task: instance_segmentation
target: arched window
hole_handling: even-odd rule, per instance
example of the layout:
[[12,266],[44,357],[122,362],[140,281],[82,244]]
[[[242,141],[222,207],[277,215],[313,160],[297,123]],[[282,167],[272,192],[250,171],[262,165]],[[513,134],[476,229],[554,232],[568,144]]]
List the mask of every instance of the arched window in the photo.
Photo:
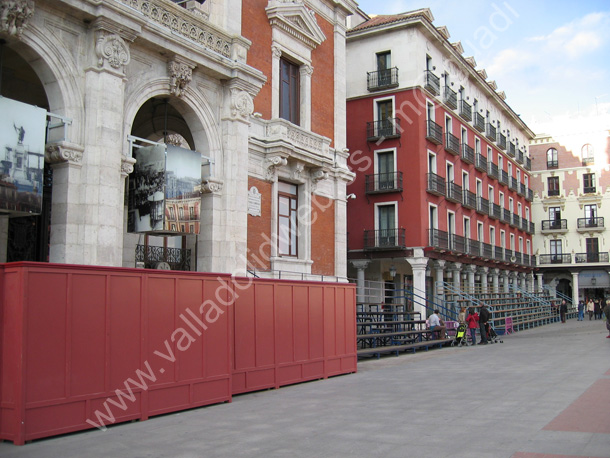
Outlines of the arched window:
[[547,151],[547,168],[557,168],[558,166],[558,153],[556,149],[554,148],[549,148]]

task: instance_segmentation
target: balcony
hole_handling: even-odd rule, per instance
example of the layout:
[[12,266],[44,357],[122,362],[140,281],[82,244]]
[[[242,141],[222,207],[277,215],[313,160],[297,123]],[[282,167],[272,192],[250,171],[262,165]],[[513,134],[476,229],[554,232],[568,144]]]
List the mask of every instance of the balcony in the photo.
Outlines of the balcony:
[[524,158],[524,162],[525,162],[524,166],[527,171],[531,171],[531,159],[529,157],[525,156]]
[[540,254],[539,257],[539,264],[571,264],[571,254]]
[[448,233],[444,231],[441,231],[437,229],[429,229],[429,245],[434,248],[442,250],[450,250],[450,238]]
[[504,249],[501,247],[500,246],[496,246],[494,249],[494,259],[498,261],[504,261],[505,257]]
[[508,153],[511,157],[515,157],[516,153],[516,144],[513,142],[509,142],[508,147]]
[[521,219],[517,214],[513,213],[511,216],[511,220],[510,220],[509,224],[514,227],[519,228],[521,223]]
[[496,129],[491,123],[487,123],[486,126],[486,136],[490,141],[495,142],[497,138]]
[[545,220],[541,221],[541,231],[543,234],[548,233],[563,233],[567,232],[567,219],[556,219],[554,220]]
[[458,185],[452,181],[447,183],[447,188],[446,199],[453,202],[458,203],[462,203],[462,187]]
[[485,132],[485,118],[481,115],[475,111],[474,115],[474,119],[473,124],[475,129],[482,133]]
[[440,196],[444,196],[446,192],[446,182],[444,178],[434,173],[427,173],[427,192],[436,195]]
[[468,145],[464,143],[462,143],[462,152],[461,157],[463,161],[472,164],[474,163],[475,156],[474,153],[474,149]]
[[449,250],[459,253],[464,253],[467,251],[468,241],[465,237],[456,235],[450,235],[449,240]]
[[502,215],[502,209],[499,205],[494,203],[490,203],[490,211],[489,216],[497,220],[500,220]]
[[529,221],[522,217],[521,218],[520,230],[527,232],[529,229]]
[[445,86],[444,89],[444,97],[443,99],[446,105],[455,110],[457,107],[457,93],[450,88],[449,86]]
[[439,95],[440,91],[440,78],[430,71],[426,69],[425,73],[425,77],[424,88],[426,89],[434,95]]
[[605,228],[604,221],[604,217],[592,217],[588,218],[578,218],[577,223],[577,230],[580,232],[586,232],[603,231]]
[[529,222],[529,226],[528,230],[529,234],[532,234],[532,236],[535,232],[535,224],[533,222]]
[[516,151],[516,159],[519,164],[524,164],[524,153],[521,151]]
[[400,118],[387,118],[382,120],[370,122],[367,122],[367,141],[374,141],[396,138],[401,138]]
[[[596,192],[596,186],[594,185],[592,186],[584,186],[583,189],[583,193],[586,194],[592,194]],[[550,196],[550,193],[549,194]]]
[[475,209],[476,207],[477,200],[476,198],[476,194],[472,193],[472,192],[467,190],[463,190],[463,198],[462,203],[463,207],[471,209]]
[[488,163],[488,168],[487,172],[489,176],[497,180],[499,176],[499,170],[497,165],[490,161]]
[[488,169],[487,162],[487,158],[486,158],[481,154],[476,154],[476,158],[475,167],[478,170],[482,172],[487,172],[487,167]]
[[466,253],[472,256],[474,256],[478,257],[482,256],[482,246],[481,242],[472,239],[468,239],[467,249]]
[[477,205],[476,210],[477,212],[486,215],[490,214],[489,213],[489,200],[481,197],[477,197]]
[[382,90],[396,87],[399,85],[398,78],[398,67],[393,67],[393,68],[370,72],[367,72],[367,88],[370,92]]
[[512,222],[511,213],[509,209],[503,208],[502,211],[501,221],[505,223],[510,223]]
[[171,270],[190,271],[191,251],[190,249],[169,248],[161,246],[141,245],[141,244],[136,245],[135,257],[135,261],[144,263],[144,268],[155,269],[158,263],[163,262],[169,264]]
[[481,243],[482,247],[482,256],[487,259],[489,259],[493,258],[494,251],[494,247],[492,245],[485,243]]
[[406,248],[405,241],[405,231],[404,227],[399,229],[366,230],[364,232],[364,250],[389,250],[402,249]]
[[403,172],[392,172],[390,173],[384,173],[365,176],[365,190],[366,194],[374,194],[381,193],[398,192],[403,190]]
[[560,195],[560,190],[558,189],[549,189],[548,192],[548,197],[559,197]]
[[506,150],[507,148],[507,140],[505,135],[498,133],[497,142],[498,147],[503,150]]
[[609,256],[608,252],[590,252],[586,253],[575,253],[575,263],[609,263]]
[[462,99],[459,103],[459,116],[466,121],[469,122],[472,120],[472,106]]
[[548,160],[547,158],[547,169],[554,169],[558,168],[558,160],[556,159],[552,160]]
[[529,200],[527,201],[532,202],[534,197],[532,188],[531,190],[530,188],[527,189],[527,193],[525,195],[526,200]]
[[515,177],[510,177],[509,185],[509,189],[513,190],[514,191],[518,191],[519,187],[519,183]]
[[460,143],[459,138],[450,133],[446,133],[445,138],[445,150],[455,155],[459,155],[460,153]]
[[427,123],[426,135],[426,139],[437,145],[443,143],[442,127],[438,124],[431,120],[428,120]]

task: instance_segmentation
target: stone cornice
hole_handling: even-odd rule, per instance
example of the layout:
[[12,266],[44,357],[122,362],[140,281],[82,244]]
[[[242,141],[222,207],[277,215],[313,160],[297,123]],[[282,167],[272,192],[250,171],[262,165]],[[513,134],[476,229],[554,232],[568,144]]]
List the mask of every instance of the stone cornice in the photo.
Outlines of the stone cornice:
[[81,167],[84,149],[84,147],[67,142],[60,142],[56,143],[51,143],[46,145],[45,150],[45,162],[53,165],[58,164],[67,164]]

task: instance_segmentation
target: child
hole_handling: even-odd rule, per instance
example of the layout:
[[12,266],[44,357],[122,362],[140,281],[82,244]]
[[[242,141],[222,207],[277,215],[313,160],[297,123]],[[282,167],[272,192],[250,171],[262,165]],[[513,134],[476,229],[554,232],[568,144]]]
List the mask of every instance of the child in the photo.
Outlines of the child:
[[468,315],[466,318],[466,322],[468,323],[468,327],[470,332],[472,343],[474,345],[476,345],[476,330],[479,326],[479,317],[477,313],[473,307],[468,308]]
[[458,315],[458,321],[460,324],[466,322],[466,308],[462,306]]

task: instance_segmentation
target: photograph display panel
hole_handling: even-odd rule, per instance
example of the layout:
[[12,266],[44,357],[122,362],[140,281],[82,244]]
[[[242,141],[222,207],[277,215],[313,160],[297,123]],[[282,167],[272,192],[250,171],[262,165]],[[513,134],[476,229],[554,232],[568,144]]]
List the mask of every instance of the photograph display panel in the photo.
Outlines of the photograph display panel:
[[165,208],[166,156],[165,145],[154,145],[135,149],[133,155],[136,160],[133,173],[129,177],[128,224],[128,231],[137,233],[162,232]]
[[168,144],[167,149],[166,183],[165,194],[166,201],[165,214],[165,232],[171,232],[185,234],[198,234],[200,229],[201,190],[201,156],[199,152],[175,146]]

